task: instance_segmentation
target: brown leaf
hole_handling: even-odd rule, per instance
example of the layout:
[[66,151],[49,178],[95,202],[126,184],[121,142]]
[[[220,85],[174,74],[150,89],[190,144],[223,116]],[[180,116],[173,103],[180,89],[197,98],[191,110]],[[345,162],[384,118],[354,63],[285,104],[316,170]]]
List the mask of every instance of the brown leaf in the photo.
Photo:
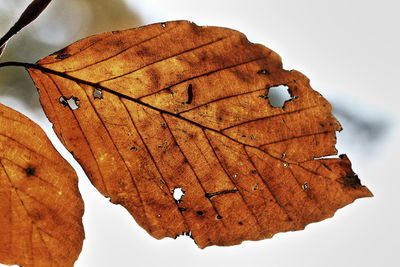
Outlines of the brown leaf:
[[[333,216],[335,211],[361,197],[373,196],[369,190],[361,185],[346,156],[334,159],[315,159],[323,156],[335,154],[335,132],[341,127],[331,114],[331,106],[321,95],[311,89],[308,79],[298,71],[284,71],[279,55],[264,46],[250,43],[242,33],[225,28],[201,27],[183,20],[153,25],[131,30],[102,34],[83,39],[40,61],[28,69],[39,90],[41,102],[59,137],[83,167],[96,188],[113,202],[125,206],[140,225],[156,238],[175,237],[183,233],[190,234],[199,246],[238,244],[244,240],[257,240],[271,237],[278,232],[302,229],[308,224]],[[282,107],[274,107],[269,102],[269,88],[280,85],[288,86],[292,98]]]
[[81,251],[84,235],[82,223],[83,203],[77,187],[77,178],[73,169],[56,151],[40,127],[21,114],[0,104],[0,263],[11,265],[16,264],[22,266],[72,266]]

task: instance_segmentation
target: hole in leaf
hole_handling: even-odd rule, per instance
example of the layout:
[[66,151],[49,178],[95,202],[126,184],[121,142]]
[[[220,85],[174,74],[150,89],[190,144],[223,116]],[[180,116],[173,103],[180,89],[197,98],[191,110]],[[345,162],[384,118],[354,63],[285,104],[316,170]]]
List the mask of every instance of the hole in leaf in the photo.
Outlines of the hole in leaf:
[[102,90],[100,89],[94,88],[93,95],[94,99],[102,99],[103,97]]
[[304,190],[307,190],[309,188],[308,183],[304,183],[302,186],[303,191]]
[[172,193],[174,198],[176,202],[177,203],[181,203],[182,201],[183,196],[185,195],[185,191],[181,188],[176,187],[173,189],[173,193]]
[[63,107],[68,107],[72,110],[75,110],[79,108],[80,107],[79,103],[80,99],[77,97],[73,96],[70,98],[66,98],[65,96],[61,96],[59,99],[59,103],[63,105],[65,106]]
[[259,70],[257,73],[262,75],[266,75],[271,74],[267,71],[269,70],[263,69]]
[[276,107],[283,107],[286,101],[290,100],[293,98],[290,94],[288,88],[289,90],[289,87],[285,85],[278,85],[280,86],[276,86],[268,88],[268,94],[259,97],[267,98],[271,106]]
[[289,164],[286,162],[284,162],[283,165],[284,167],[288,167]]
[[223,218],[221,215],[217,215],[216,217],[219,221],[220,220]]

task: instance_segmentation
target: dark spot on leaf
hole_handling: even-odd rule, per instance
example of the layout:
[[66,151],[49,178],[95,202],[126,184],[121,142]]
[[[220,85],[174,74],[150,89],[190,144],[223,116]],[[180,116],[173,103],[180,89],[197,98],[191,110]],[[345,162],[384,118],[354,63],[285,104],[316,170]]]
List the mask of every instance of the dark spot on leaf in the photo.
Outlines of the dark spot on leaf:
[[205,214],[204,213],[203,211],[197,211],[196,213],[201,216]]
[[346,187],[355,189],[361,186],[361,182],[357,174],[353,173],[349,173],[345,175],[347,176],[342,177],[337,180],[344,185]]
[[65,59],[71,56],[71,54],[60,54],[56,56],[55,59],[59,59],[60,60]]
[[238,223],[239,225],[243,225],[243,222],[239,221]]
[[260,98],[267,99],[268,97],[267,92],[266,94],[260,95],[259,96]]
[[44,218],[43,214],[36,210],[34,212],[33,210],[30,214],[29,212],[29,216],[34,220],[32,221],[39,221],[43,219]]
[[249,173],[253,174],[257,174],[257,170],[251,170],[251,172]]
[[165,89],[167,90],[166,91],[172,95],[174,95],[174,93],[170,87],[169,87]]
[[129,149],[132,151],[138,151],[138,148],[134,146]]
[[181,104],[191,104],[193,99],[193,88],[192,84],[190,84],[188,85],[187,94],[187,101]]
[[178,207],[178,210],[182,212],[187,210],[185,209],[187,208],[182,207]]
[[237,189],[233,189],[231,190],[226,190],[220,191],[213,193],[206,193],[205,196],[207,198],[211,198],[215,196],[227,194],[239,192],[238,191]]
[[29,166],[29,168],[28,166],[25,170],[25,172],[28,177],[33,176],[34,176],[36,172],[36,168],[34,167]]
[[216,217],[219,221],[220,220],[223,218],[221,215],[217,215]]

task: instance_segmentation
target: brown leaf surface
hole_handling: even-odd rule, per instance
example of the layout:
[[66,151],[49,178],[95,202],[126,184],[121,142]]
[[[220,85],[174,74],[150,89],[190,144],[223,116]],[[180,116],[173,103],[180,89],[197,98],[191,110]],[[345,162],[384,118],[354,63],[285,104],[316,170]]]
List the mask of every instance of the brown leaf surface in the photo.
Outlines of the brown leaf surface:
[[40,127],[23,115],[0,104],[0,263],[11,265],[16,264],[22,266],[72,266],[81,251],[84,235],[82,223],[83,207],[83,202],[77,187],[77,177],[73,169],[59,154],[54,148]]
[[[156,238],[175,237],[183,233],[189,233],[200,247],[237,244],[245,240],[257,240],[271,237],[278,232],[303,229],[307,224],[333,216],[335,211],[358,198],[372,196],[368,189],[361,185],[346,156],[334,159],[315,159],[328,155],[336,154],[334,133],[342,128],[331,114],[331,106],[321,95],[311,89],[308,79],[299,72],[283,70],[279,55],[264,46],[250,43],[242,33],[225,28],[203,27],[184,21],[178,21],[152,25],[136,29],[97,35],[79,41],[54,54],[39,61],[37,66],[28,69],[39,90],[42,104],[60,139],[82,165],[92,182],[101,193],[127,208],[139,224]],[[266,96],[271,86],[287,85],[293,98],[282,107],[273,107]]]

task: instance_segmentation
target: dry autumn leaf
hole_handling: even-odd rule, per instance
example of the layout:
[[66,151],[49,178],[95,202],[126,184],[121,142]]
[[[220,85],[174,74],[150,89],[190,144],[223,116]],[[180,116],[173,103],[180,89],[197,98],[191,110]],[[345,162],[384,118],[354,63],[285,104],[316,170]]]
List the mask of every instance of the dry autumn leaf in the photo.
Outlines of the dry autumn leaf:
[[77,187],[77,178],[73,169],[59,154],[54,148],[40,127],[21,114],[0,104],[0,263],[11,265],[16,264],[23,266],[72,266],[81,251],[84,235],[82,223],[83,207],[83,202]]
[[[361,184],[347,157],[320,159],[325,156],[336,154],[334,133],[342,128],[331,114],[331,105],[310,87],[308,79],[299,72],[283,70],[279,55],[261,45],[250,43],[243,34],[230,29],[214,27],[200,27],[185,20],[152,25],[136,29],[100,34],[79,41],[29,67],[28,71],[39,89],[41,102],[59,138],[83,167],[94,186],[114,203],[122,204],[143,228],[156,238],[173,237],[188,233],[200,247],[237,244],[245,240],[257,240],[272,237],[275,233],[303,229],[307,224],[331,217],[335,211],[359,198],[372,196],[369,190]],[[292,98],[281,107],[271,106],[269,92],[278,86],[287,86]]]

